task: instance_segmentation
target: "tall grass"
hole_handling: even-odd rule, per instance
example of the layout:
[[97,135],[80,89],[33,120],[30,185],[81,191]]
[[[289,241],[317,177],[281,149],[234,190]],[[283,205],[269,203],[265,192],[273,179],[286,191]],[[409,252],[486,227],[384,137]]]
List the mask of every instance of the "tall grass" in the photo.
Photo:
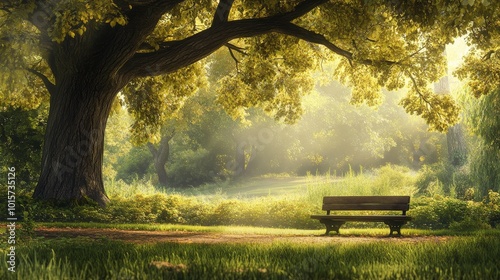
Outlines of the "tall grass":
[[437,243],[433,241],[416,243],[394,242],[345,243],[307,244],[302,243],[228,244],[186,244],[166,243],[139,245],[101,239],[95,240],[81,238],[70,240],[65,239],[35,242],[17,249],[19,261],[16,273],[11,273],[6,270],[5,252],[1,252],[0,279],[33,279],[33,274],[39,279],[500,279],[500,268],[497,261],[500,257],[500,234],[490,232],[488,234],[459,237]]
[[[469,230],[497,227],[500,223],[500,201],[498,193],[490,192],[488,197],[479,202],[466,201],[442,196],[424,197],[415,197],[415,175],[409,170],[403,167],[387,166],[374,171],[355,174],[352,170],[342,177],[328,175],[322,176],[310,176],[306,181],[302,178],[279,178],[275,180],[267,178],[260,178],[246,182],[241,182],[235,186],[225,182],[220,185],[207,185],[201,193],[183,194],[168,190],[164,192],[156,191],[150,181],[138,181],[129,185],[122,182],[110,182],[107,186],[111,201],[105,209],[95,205],[75,205],[71,207],[63,207],[49,203],[33,200],[30,194],[19,195],[24,217],[36,222],[66,222],[73,221],[117,224],[122,223],[134,223],[139,224],[150,223],[213,226],[228,226],[232,225],[306,229],[319,229],[323,227],[317,220],[310,219],[310,215],[324,213],[321,208],[323,196],[333,195],[412,195],[409,214],[414,219],[407,226],[425,229],[442,229],[451,228]],[[273,184],[282,190],[290,183],[289,191],[278,195],[271,194],[265,195],[266,184]],[[250,191],[255,187],[260,196],[234,196],[238,187]],[[350,223],[345,227],[385,227],[385,225],[370,223]],[[232,195],[228,195],[219,186],[232,187]],[[0,218],[5,219],[6,213],[0,213]]]
[[369,172],[362,172],[357,173],[351,169],[347,173],[340,176],[328,173],[324,175],[308,175],[306,180],[294,180],[300,182],[290,182],[288,186],[279,179],[291,177],[280,177],[272,178],[268,176],[243,180],[237,182],[225,181],[208,184],[194,188],[186,188],[180,189],[172,188],[157,190],[150,180],[136,180],[130,184],[120,181],[108,180],[105,185],[106,191],[110,197],[130,198],[136,195],[175,194],[195,197],[206,200],[213,200],[230,198],[247,199],[266,196],[284,196],[289,198],[293,196],[306,196],[314,199],[329,195],[412,195],[416,193],[415,181],[416,175],[406,167],[388,165]]
[[310,181],[307,186],[307,192],[306,196],[309,201],[316,203],[321,203],[323,196],[360,195],[406,195],[413,196],[416,192],[415,182],[416,176],[408,168],[388,165],[368,173],[363,171],[356,173],[351,169],[341,177],[333,177],[328,174],[324,177],[310,176]]
[[158,190],[153,184],[151,180],[139,180],[141,179],[134,180],[130,185],[121,180],[117,181],[113,179],[114,180],[107,180],[105,183],[105,189],[107,194],[111,199],[116,198],[129,198],[134,196],[138,194],[145,195],[152,195],[156,194],[167,193],[163,190]]

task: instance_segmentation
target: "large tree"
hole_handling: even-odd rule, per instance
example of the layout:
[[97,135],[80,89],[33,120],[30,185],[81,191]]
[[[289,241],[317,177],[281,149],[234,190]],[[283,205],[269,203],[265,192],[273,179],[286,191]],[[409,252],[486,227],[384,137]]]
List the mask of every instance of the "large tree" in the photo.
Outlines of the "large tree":
[[[105,206],[108,199],[104,191],[101,172],[105,125],[116,96],[127,85],[140,86],[143,79],[164,75],[173,94],[183,95],[192,91],[186,89],[205,69],[200,61],[221,47],[227,47],[236,61],[235,72],[221,79],[219,101],[226,110],[235,116],[242,113],[241,108],[260,105],[279,119],[294,121],[301,112],[299,98],[313,87],[311,73],[321,68],[325,60],[335,60],[334,77],[353,87],[353,102],[379,103],[381,88],[395,89],[409,86],[408,96],[401,102],[408,112],[422,115],[434,129],[443,130],[457,119],[457,107],[449,97],[434,95],[427,84],[438,79],[444,70],[443,49],[455,37],[469,34],[473,39],[487,40],[487,27],[497,24],[495,14],[499,4],[488,1],[474,1],[310,0],[98,0],[92,1],[70,0],[4,0],[0,5],[1,108],[7,106],[32,106],[43,98],[26,88],[27,74],[35,75],[43,82],[50,97],[50,108],[43,150],[41,175],[34,193],[35,198],[62,201],[71,201],[89,198]],[[136,109],[137,129],[153,133],[162,121],[153,115],[171,101],[154,92],[137,98],[129,97],[121,99]],[[182,78],[188,68],[192,74]]]

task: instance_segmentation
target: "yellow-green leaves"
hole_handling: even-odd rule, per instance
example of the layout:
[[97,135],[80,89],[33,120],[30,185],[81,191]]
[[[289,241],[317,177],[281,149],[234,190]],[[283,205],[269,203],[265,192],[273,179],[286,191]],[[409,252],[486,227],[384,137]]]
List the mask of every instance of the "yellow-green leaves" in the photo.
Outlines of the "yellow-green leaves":
[[[409,112],[423,116],[434,129],[443,130],[457,119],[457,109],[450,97],[436,96],[426,88],[444,74],[443,50],[445,45],[458,36],[468,35],[470,43],[485,51],[467,59],[466,69],[458,72],[461,77],[469,79],[472,90],[478,95],[486,93],[498,86],[500,78],[496,54],[500,40],[500,2],[481,0],[450,1],[446,0],[426,1],[348,0],[328,1],[290,22],[280,22],[279,17],[290,12],[300,3],[314,3],[301,0],[243,0],[234,2],[228,21],[257,19],[274,16],[276,27],[273,32],[262,36],[246,38],[253,32],[239,34],[246,39],[232,41],[239,47],[233,48],[234,66],[232,73],[219,77],[219,103],[233,116],[242,118],[246,109],[258,105],[278,119],[293,123],[301,114],[301,97],[312,89],[315,82],[313,75],[325,61],[337,61],[333,77],[352,87],[352,103],[380,104],[382,89],[395,90],[406,88],[410,90],[408,96],[402,103]],[[9,0],[21,8],[12,10],[25,20],[5,15],[10,8],[0,10],[1,16],[0,56],[2,65],[9,65],[9,73],[1,73],[2,84],[27,85],[26,78],[19,75],[25,67],[34,65],[50,78],[45,66],[37,64],[47,50],[38,41],[39,35],[47,33],[52,40],[58,42],[82,36],[92,28],[106,28],[111,33],[127,23],[127,13],[134,13],[136,8],[121,0],[118,7],[113,0],[97,0],[25,1]],[[182,69],[178,74],[132,82],[124,92],[129,108],[137,119],[134,128],[136,139],[145,139],[147,134],[153,134],[166,115],[174,115],[186,97],[196,91],[204,68],[200,65]],[[137,38],[143,41],[131,43],[129,51],[141,46],[140,52],[156,52],[160,55],[170,55],[163,49],[175,43],[177,48],[182,48],[183,40],[209,28],[214,18],[218,1],[202,0],[186,0],[164,13],[153,32],[149,35],[152,25]],[[41,17],[48,15],[51,19],[46,26],[34,28],[29,22],[29,15],[38,9],[45,10]],[[331,45],[326,47],[306,42],[307,36],[328,40]],[[201,51],[194,48],[196,37],[185,48],[193,48],[193,53]],[[294,37],[293,32],[305,31],[300,40]],[[100,50],[93,50],[90,54],[81,51],[90,57]],[[144,8],[150,1],[139,1]],[[238,34],[231,34],[228,38],[237,38]],[[127,57],[123,57],[123,64],[127,65]],[[74,40],[76,50],[80,41]],[[285,32],[286,36],[276,32]],[[18,96],[24,96],[19,90]],[[14,65],[21,65],[19,70]]]
[[188,98],[204,85],[204,70],[200,62],[190,66],[168,75],[139,79],[132,81],[123,91],[127,108],[134,118],[134,122],[132,126],[132,139],[135,144],[148,142],[157,143],[160,139],[159,128],[168,120],[176,119],[178,113]]
[[314,81],[311,75],[313,70],[318,69],[319,63],[313,49],[306,43],[295,38],[273,34],[250,39],[246,41],[248,55],[238,56],[238,67],[229,75],[219,80],[218,101],[233,118],[244,118],[246,108],[257,106],[262,108],[277,119],[289,123],[294,122],[302,114],[301,97],[310,92],[314,85]]
[[488,94],[493,91],[498,89],[500,82],[500,60],[499,53],[492,50],[488,52],[478,52],[472,53],[467,56],[463,65],[455,73],[460,79],[466,80],[472,94],[477,97]]
[[116,25],[117,24],[122,25],[122,26],[126,24],[126,19],[122,16],[118,17],[117,17],[110,19],[106,20],[106,23],[109,23],[111,27],[115,27]]
[[418,88],[414,87],[408,92],[406,97],[402,99],[400,104],[405,108],[407,113],[420,115],[429,125],[431,130],[434,130],[442,132],[446,131],[448,127],[458,122],[458,118],[459,108],[451,96],[446,94],[439,95],[434,93],[429,88]]
[[28,4],[18,10],[14,10],[10,13],[0,9],[0,112],[9,108],[36,109],[41,102],[48,99],[47,92],[42,82],[36,77],[25,70],[31,68],[51,78],[50,71],[39,55],[38,37],[36,29],[30,24],[23,20],[20,16],[27,17],[34,7]]
[[115,27],[117,25],[125,25],[127,21],[112,0],[89,1],[79,0],[66,0],[62,1],[59,1],[50,5],[50,9],[54,10],[55,20],[49,31],[49,34],[53,40],[60,43],[68,36],[74,38],[77,34],[81,36],[87,29],[88,24],[93,21],[98,23],[103,22],[108,23],[111,27]]

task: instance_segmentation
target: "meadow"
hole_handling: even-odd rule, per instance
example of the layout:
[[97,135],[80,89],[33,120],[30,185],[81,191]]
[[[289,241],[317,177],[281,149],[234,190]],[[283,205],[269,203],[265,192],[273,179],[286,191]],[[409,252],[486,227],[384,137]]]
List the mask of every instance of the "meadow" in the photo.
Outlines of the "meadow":
[[[433,183],[425,193],[419,193],[417,187],[418,176],[410,170],[388,166],[370,172],[354,174],[350,173],[340,176],[329,175],[301,177],[286,176],[262,177],[238,181],[214,183],[195,188],[157,190],[151,182],[146,180],[139,180],[131,184],[127,184],[121,181],[107,183],[107,190],[112,201],[104,209],[95,204],[77,205],[70,207],[33,201],[28,193],[17,198],[27,221],[42,222],[88,222],[108,224],[171,224],[213,226],[239,226],[304,229],[319,229],[323,226],[315,220],[310,219],[310,215],[324,213],[321,209],[323,195],[411,195],[409,215],[413,217],[412,223],[407,224],[407,228],[473,230],[495,228],[500,222],[500,193],[491,191],[483,198],[465,197],[453,193],[454,186],[444,188],[442,184]],[[350,223],[351,227],[385,227],[385,225],[376,224]]]
[[[77,205],[71,208],[32,201],[28,195],[19,197],[24,216],[19,229],[16,250],[17,265],[15,274],[7,270],[7,236],[0,241],[1,265],[0,279],[45,279],[500,279],[500,232],[497,225],[500,219],[500,195],[494,191],[480,201],[454,197],[435,187],[431,193],[419,194],[416,189],[416,176],[409,171],[386,168],[373,173],[348,174],[342,177],[328,175],[324,176],[294,177],[285,176],[263,177],[237,182],[222,182],[189,189],[169,189],[158,192],[149,181],[138,181],[133,184],[109,181],[107,188],[112,201],[105,209],[92,205]],[[387,226],[373,223],[350,223],[341,229],[341,236],[321,237],[324,231],[322,225],[308,216],[313,213],[321,213],[321,199],[325,195],[412,195],[410,215],[415,219],[402,230],[403,238],[389,238]],[[36,234],[36,229],[41,227],[74,229],[79,228],[110,229],[185,234],[242,235],[241,241],[212,243],[194,242],[128,242],[110,237],[75,237],[43,238]],[[278,238],[269,242],[254,242],[262,236],[262,240]],[[245,235],[254,237],[245,241]],[[305,237],[312,242],[300,241]],[[314,242],[322,238],[323,242]]]

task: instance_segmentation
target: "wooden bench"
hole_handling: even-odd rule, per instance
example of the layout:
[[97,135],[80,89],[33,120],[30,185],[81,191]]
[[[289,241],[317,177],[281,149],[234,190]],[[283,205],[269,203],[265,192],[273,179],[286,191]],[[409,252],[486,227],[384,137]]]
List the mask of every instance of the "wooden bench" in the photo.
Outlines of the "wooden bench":
[[[408,215],[407,217],[406,212],[409,208],[410,196],[327,196],[323,198],[323,204],[322,209],[326,211],[326,215],[312,215],[311,219],[317,219],[326,226],[326,236],[332,230],[336,231],[339,235],[339,228],[348,221],[365,222],[383,222],[389,226],[390,230],[390,237],[396,231],[400,237],[401,233],[400,230],[402,226],[412,219]],[[375,211],[403,211],[398,215],[339,215],[331,215],[331,211],[352,211],[352,210]]]

